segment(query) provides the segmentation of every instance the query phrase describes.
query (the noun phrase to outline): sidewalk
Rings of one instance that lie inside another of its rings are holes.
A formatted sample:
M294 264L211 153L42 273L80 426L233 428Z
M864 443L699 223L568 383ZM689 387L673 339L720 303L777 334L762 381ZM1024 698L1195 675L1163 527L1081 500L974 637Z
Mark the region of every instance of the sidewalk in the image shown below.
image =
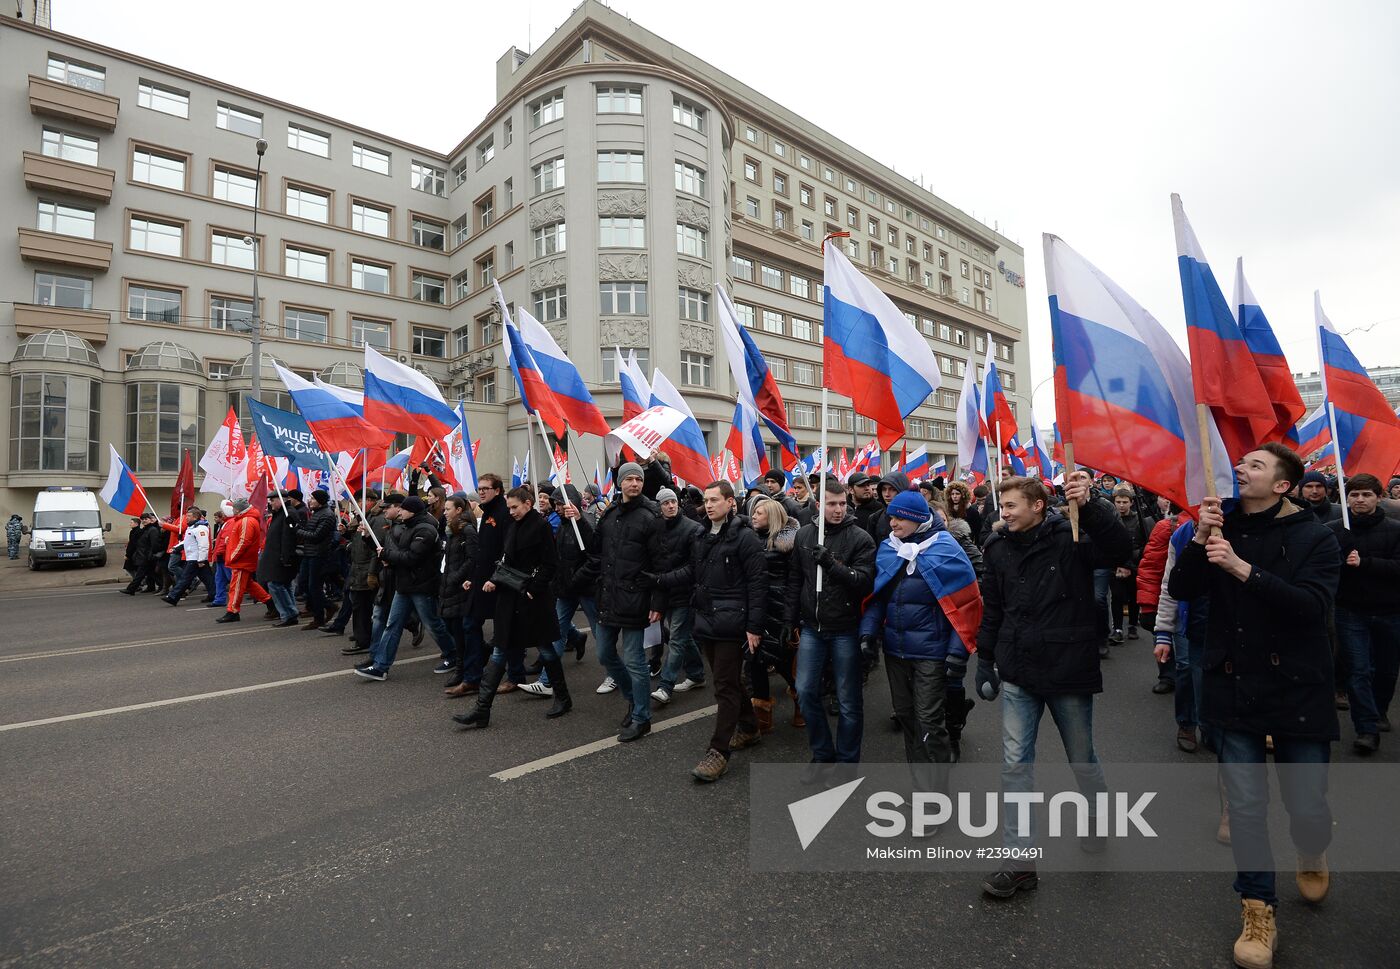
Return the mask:
M103 568L78 565L49 566L36 572L27 568L25 547L21 546L19 559L13 561L0 556L0 594L26 591L71 588L129 581L129 577L122 567L124 545L108 545L108 562Z

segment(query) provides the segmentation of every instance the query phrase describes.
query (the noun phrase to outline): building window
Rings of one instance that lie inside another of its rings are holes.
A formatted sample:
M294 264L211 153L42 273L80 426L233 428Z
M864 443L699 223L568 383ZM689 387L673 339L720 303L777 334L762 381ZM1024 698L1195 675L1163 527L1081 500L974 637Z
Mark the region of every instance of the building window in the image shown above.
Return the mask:
M830 183L835 183L835 173L830 167L823 167L822 172L822 176L824 180Z
M922 283L925 288L932 288L933 284L933 275L932 271L926 270L922 274Z
M209 327L214 329L246 333L251 331L253 322L253 304L250 300L216 295L210 297L210 314Z
M478 383L478 390L476 399L483 403L497 403L497 391L496 378L494 374L487 374L480 377Z
M460 217L452 223L453 243L454 248L463 244L472 234L472 225L470 216L466 215Z
M564 101L562 91L549 94L534 102L529 106L530 120L532 130L561 119L564 111Z
M801 223L800 232L802 238L808 241L815 241L815 229L814 224L810 221L805 220Z
M412 189L440 197L445 195L446 172L442 169L417 160L412 160L410 171L410 185Z
M87 64L55 55L49 55L47 67L47 78L52 81L100 93L105 92L105 68Z
M532 249L534 258L540 258L566 251L566 223L561 221L532 230Z
M677 160L674 169L676 190L701 197L705 196L705 170L684 162Z
M471 348L471 325L467 325L456 328L452 332L452 339L454 356L459 356L468 352Z
M804 385L812 386L816 385L816 368L811 362L793 360L791 369L793 382Z
M969 287L963 286L960 291L960 301L965 304L970 305L971 303Z
M751 196L746 198L745 203L745 215L750 218L756 220L761 219L761 206L759 200Z
M440 251L445 250L445 241L446 227L443 223L414 216L411 220L411 240L414 244L422 247Z
M600 286L600 314L609 316L614 315L646 315L648 311L647 282L602 282Z
M223 381L228 380L232 372L232 362L224 361L207 361L207 376L212 381Z
M513 179L508 178L503 181L503 195L504 201L503 208L507 210L511 209L514 205L513 184Z
M95 210L48 201L40 200L38 204L38 216L36 226L37 230L91 239L95 236Z
M708 244L708 233L704 230L691 226L678 223L676 227L676 241L678 253L704 259L709 259Z
M127 385L127 412L126 457L135 472L157 473L178 471L183 450L201 448L206 440L204 433L204 389L165 382L140 382Z
M211 261L219 265L248 269L256 269L256 255L255 242L245 242L245 236L231 234L219 231L213 231L211 239Z
M535 165L532 169L532 188L535 195L561 188L565 186L565 159L561 156Z
M261 113L238 107L232 104L220 101L216 108L216 126L221 129L257 138L262 137L263 117Z
M887 243L891 246L897 247L899 242L899 234L897 228L890 226L887 230Z
M746 140L752 143L758 143L759 139L759 134L756 128L751 125L745 125L744 134Z
M619 383L618 372L618 361L616 347L607 347L600 350L601 376L603 383L614 384ZM638 366L644 373L650 369L648 348L635 348L623 351L624 358L629 354L635 353Z
M799 186L799 201L802 206L809 208L813 208L813 189L805 184Z
M476 202L474 208L476 223L476 231L481 231L489 227L494 221L494 191L490 191Z
M700 322L709 322L709 294L702 291L682 287L678 291L678 299L679 315L681 319Z
M535 317L542 322L546 322L565 318L567 314L567 287L555 287L534 292L532 296Z
M322 132L293 123L288 124L287 147L312 154L325 158L330 158L330 134Z
M160 288L142 285L130 285L128 289L127 315L131 320L172 324L180 324L182 316L182 293L178 290Z
M501 338L501 330L498 312L494 310L476 318L480 336L479 346L487 346L499 342Z
M712 358L707 355L691 352L684 352L681 357L682 369L682 382L689 386L711 387L711 378Z
M83 309L90 309L92 305L92 279L46 272L36 272L34 276L34 301L35 305Z
M786 230L790 231L791 227L792 219L791 209L774 203L773 208L773 220L774 228L778 230Z
M391 153L356 142L352 146L351 158L353 166L375 173L383 175L390 175Z
M596 89L597 114L616 113L638 115L642 114L642 89L635 87L600 87Z
M513 119L507 117L503 123L503 146L509 146L513 141Z
M860 258L860 245L858 241L853 239L847 239L848 249L848 257L854 262L858 262Z
M734 307L738 321L747 328L753 328L755 321L755 309L752 305L743 303L735 303Z
M813 404L793 403L789 405L792 426L807 428L815 428L817 424L817 408Z
M970 274L969 269L969 264L967 260L960 260L960 275L964 278L969 278Z
M136 250L178 257L183 255L183 225L178 223L169 223L134 215L130 217L129 238L129 248Z
M770 370L775 380L787 381L788 377L787 360L781 357L768 356L766 359Z
M419 272L413 272L411 276L411 298L418 301L440 304L445 304L447 281L445 277Z
M645 248L645 219L641 217L606 217L599 218L599 247Z
M804 298L810 298L810 282L807 278L793 274L789 274L789 291L792 295Z
M284 255L284 274L289 277L324 283L329 281L328 274L329 256L326 252L307 249L296 246L286 245Z
M885 263L885 268L888 273L892 275L898 275L899 267L899 259L895 256L887 256Z
M845 190L852 195L858 194L858 187L855 181L848 177L845 180Z
M328 339L328 315L323 312L301 309L287 309L284 313L283 328L286 338L318 343L326 343Z
M412 352L417 355L442 358L446 356L447 335L444 331L428 327L414 326L412 330Z
M215 165L213 183L213 198L250 206L254 205L256 196L256 180L254 175L222 166Z
M643 152L599 151L597 157L598 163L597 180L601 183L615 182L640 183L645 181Z
M382 351L387 351L391 345L391 324L384 321L351 317L351 338L353 347L360 347L368 345Z
M329 223L330 201L330 194L289 184L286 189L285 214L322 223Z
M472 292L471 277L470 271L465 270L452 277L453 301L456 302L465 298Z
M754 183L758 183L760 176L760 171L758 163L754 161L746 159L743 166L744 176L746 180Z
M734 278L750 282L754 281L754 264L752 260L748 258L735 255L731 257L731 273Z
M139 147L133 149L132 170L132 179L136 181L184 191L186 183L186 159L182 156L174 156Z
M791 335L795 338L810 341L813 337L813 325L812 321L794 316L790 318L791 322Z
M858 228L859 212L853 208L847 208L847 222L849 227L853 229Z
M489 137L478 145L476 151L476 160L478 169L490 162L495 156L494 137Z
M353 230L387 238L390 234L390 228L392 217L392 212L360 201L351 201L351 226Z
M785 332L784 327L784 319L781 313L771 310L766 309L762 311L762 329L766 332L782 335Z
M352 259L351 266L351 287L357 289L387 295L390 291L390 270L388 266L368 262L358 259Z
M824 213L827 218L837 218L837 204L835 199L830 196L824 196Z
M783 284L782 271L773 267L762 265L761 267L760 280L763 286L779 290L783 290Z
M677 97L673 99L673 118L674 122L690 128L699 133L705 133L706 110L690 102Z
M494 255L489 253L476 260L475 264L480 287L483 288L490 286L494 280Z
M874 238L878 238L880 230L880 225L878 221L874 219L869 219L867 225L867 234Z
M41 147L43 156L59 158L81 164L94 166L98 164L99 139L53 128L43 127Z

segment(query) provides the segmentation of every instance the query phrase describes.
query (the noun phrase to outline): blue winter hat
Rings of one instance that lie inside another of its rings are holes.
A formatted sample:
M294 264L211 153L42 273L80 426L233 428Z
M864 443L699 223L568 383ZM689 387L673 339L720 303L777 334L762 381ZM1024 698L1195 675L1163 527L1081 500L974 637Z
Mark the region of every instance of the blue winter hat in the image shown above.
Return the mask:
M887 513L892 518L901 518L921 524L930 520L932 511L920 491L904 491L897 495L890 503Z

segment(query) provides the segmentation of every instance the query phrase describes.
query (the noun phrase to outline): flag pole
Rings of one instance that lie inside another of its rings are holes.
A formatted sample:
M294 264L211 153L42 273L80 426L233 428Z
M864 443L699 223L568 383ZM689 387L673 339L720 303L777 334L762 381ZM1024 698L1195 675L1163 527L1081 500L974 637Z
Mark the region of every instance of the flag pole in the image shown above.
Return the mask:
M1063 444L1065 459L1065 468L1064 475L1067 483L1076 469L1072 440L1064 439ZM1080 508L1076 502L1070 501L1067 504L1068 515L1071 525L1073 541L1078 542L1080 531L1079 526Z
M1203 462L1205 497L1217 497L1213 463L1213 450L1210 432L1210 415L1206 404L1198 402L1196 406L1196 415ZM1206 529L1204 537L1209 538L1213 529Z
M535 417L538 422L539 432L552 468L554 468L553 455L542 418L537 412ZM581 551L586 548L578 526L576 518L569 518L578 546ZM559 491L564 494L566 504L572 505L567 496L567 492L563 491L562 482ZM527 424L531 417L527 409ZM566 435L568 429L566 424Z
M273 483L274 490L285 509L285 500L280 489L280 484L277 478L275 466L271 464L271 460L264 451L263 456L264 466Z
M1328 398L1326 402L1332 438L1334 452L1336 457L1338 486L1341 503L1342 517L1344 528L1350 531L1350 517L1346 497L1346 481L1341 448L1338 435L1334 403Z
M352 506L361 521L367 523L367 517L355 497L352 491L342 477L341 482ZM336 470L329 453L323 450L323 454L326 458L332 489L336 489ZM376 547L376 551L383 551L382 546L372 529L368 529L370 536Z
M827 451L827 417L829 402L829 389L823 385L822 392L822 407L820 441L820 456L816 470L819 475L819 495L817 515L818 531L818 547L824 547L826 476L824 467ZM817 565L815 591L819 596L823 589L823 568Z

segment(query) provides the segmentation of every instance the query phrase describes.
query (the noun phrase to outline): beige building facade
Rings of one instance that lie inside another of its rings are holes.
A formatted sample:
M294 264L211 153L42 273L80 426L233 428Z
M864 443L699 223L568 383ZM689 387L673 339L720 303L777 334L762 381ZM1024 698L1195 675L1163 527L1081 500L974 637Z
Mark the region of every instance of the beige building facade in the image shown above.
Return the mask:
M716 328L713 287L725 284L774 370L803 450L818 443L821 372L821 238L848 230L847 252L903 310L938 354L946 385L909 422L909 446L954 455L953 406L969 351L980 361L990 340L1009 393L1023 399L1024 265L1021 247L946 202L690 54L596 3L585 2L532 54L510 49L496 65L497 105L447 154L20 20L0 20L0 81L10 93L1 105L0 210L10 214L15 247L0 262L0 414L0 508L27 512L36 489L55 484L101 485L107 471L106 442L115 444L157 500L173 484L182 448L198 454L231 406L242 416L251 387L250 328L262 329L262 399L287 407L271 363L358 389L365 342L431 376L449 399L465 398L482 469L504 471L528 448L527 427L504 355L491 283L498 280L509 303L529 308L568 351L609 419L620 416L616 348L664 371L686 396L713 447L724 441L735 393ZM829 424L833 446L854 448L874 432L840 400ZM576 450L590 474L602 446L589 437Z

